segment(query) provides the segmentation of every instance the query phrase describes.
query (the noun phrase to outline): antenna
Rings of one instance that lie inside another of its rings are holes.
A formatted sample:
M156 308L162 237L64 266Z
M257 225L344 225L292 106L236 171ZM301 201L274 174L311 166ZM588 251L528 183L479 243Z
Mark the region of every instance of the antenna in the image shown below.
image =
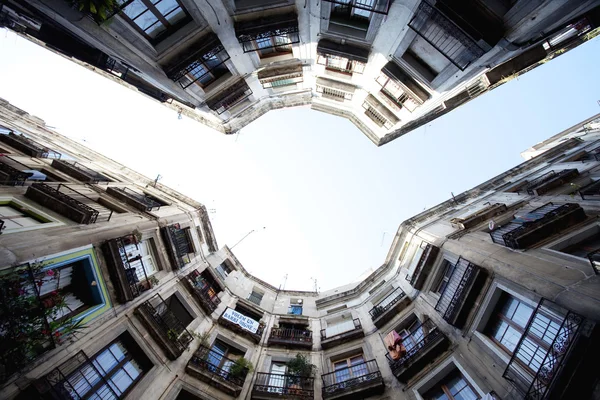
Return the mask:
M318 293L318 290L317 279L312 277L310 279L313 281L314 285L314 289L315 293Z
M159 179L163 177L161 176L159 173L154 181L154 186L156 189L156 185Z
M287 272L284 276L284 279L282 287L280 284L280 286L281 290L285 290L286 283L287 281L288 275Z

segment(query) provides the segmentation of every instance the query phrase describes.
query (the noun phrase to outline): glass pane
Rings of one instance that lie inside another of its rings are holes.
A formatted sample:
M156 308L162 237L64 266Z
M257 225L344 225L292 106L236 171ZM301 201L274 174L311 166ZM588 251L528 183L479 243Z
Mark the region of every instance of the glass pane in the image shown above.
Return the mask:
M133 2L126 7L123 11L129 18L134 19L147 10L147 7L143 4L141 0L134 0Z
M161 0L160 2L156 3L156 7L159 12L164 16L171 12L172 11L179 6L176 0Z
M151 12L150 11L146 11L141 15L137 17L134 21L141 29L145 31L158 21L157 17Z
M519 302L519 303L512 318L512 320L516 322L519 326L525 327L530 318L533 311L534 310L530 307L524 304Z
M117 394L121 394L133 383L133 379L128 375L124 369L119 369L110 379L110 384L113 389Z
M167 21L172 25L176 24L178 22L183 19L186 15L184 11L180 8L177 8L166 16Z
M167 29L166 28L161 22L157 22L145 30L146 34L153 38L157 37L160 33Z
M511 353L513 352L521 336L521 333L513 328L509 326L508 326L505 334L501 342Z

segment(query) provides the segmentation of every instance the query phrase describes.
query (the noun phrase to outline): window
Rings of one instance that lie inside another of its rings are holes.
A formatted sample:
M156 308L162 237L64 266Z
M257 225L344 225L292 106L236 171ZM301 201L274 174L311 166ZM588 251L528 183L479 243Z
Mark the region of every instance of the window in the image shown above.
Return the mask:
M488 336L503 349L510 354L514 351L517 344L533 311L532 307L524 303L506 292L502 292L501 296L488 323L486 328Z
M290 306L288 310L288 314L295 315L302 315L303 308L302 303L302 299L291 299L290 302Z
M234 363L233 359L243 357L243 352L217 339L211 348L208 357L209 368L214 372L219 372L227 375L231 367Z
M476 400L480 399L477 393L474 389L458 370L456 370L446 376L431 389L424 394L423 396L425 400Z
M56 385L62 387L62 392L73 398L124 398L133 387L151 367L151 363L127 333L116 340L82 364ZM80 359L85 360L84 354ZM53 378L47 377L50 381ZM54 376L53 372L49 376Z
M423 340L425 336L423 325L417 319L404 329L398 330L398 334L402 337L402 342L408 353L412 349L422 347L424 344Z
M223 51L218 54L207 54L187 67L188 71L185 76L185 78L180 79L180 83L183 88L187 88L194 83L203 88L205 88L229 71L227 67L224 63L225 59L220 59L223 58L229 59L229 56Z
M224 280L225 280L228 275L232 272L232 268L229 266L227 262L225 262L216 267L216 271L220 277Z
M353 36L360 38L365 38L370 24L371 11L365 9L353 7L350 0L340 0L343 4L336 3L332 4L330 18L329 30L338 33ZM362 5L372 9L376 0L361 0Z
M341 360L333 362L333 367L335 374L335 381L338 383L347 381L368 374L368 370L366 366L363 354L360 354Z
M567 247L559 251L569 254L582 258L587 258L588 254L600 249L600 233L596 232L591 236Z
M413 112L419 105L416 101L412 99L398 83L391 79L385 74L381 73L376 80L381 87L381 91L383 95L384 95L398 105L406 108L409 112Z
M252 291L248 298L250 301L260 306L260 304L264 295L265 294L258 291L256 289Z
M136 282L140 282L144 280L148 277L159 271L152 253L152 246L149 240L146 240L139 243L132 242L124 246L124 251L127 256L128 266L135 270L127 270L136 275L131 279Z
M134 0L126 3L122 10L121 15L151 42L155 43L177 29L191 19L184 8L178 0Z
M453 273L455 268L455 264L445 259L444 259L441 266L440 270L442 271L438 282L436 283L434 291L435 293L442 294L444 291Z
M6 233L13 231L20 231L24 230L35 229L39 227L39 225L50 222L50 220L42 217L26 208L26 207L14 202L7 202L3 203L0 203L0 221L3 221L3 232Z
M256 39L254 43L257 50L260 58L269 57L287 54L292 53L292 46L293 40L287 35L276 35L278 36L265 37Z

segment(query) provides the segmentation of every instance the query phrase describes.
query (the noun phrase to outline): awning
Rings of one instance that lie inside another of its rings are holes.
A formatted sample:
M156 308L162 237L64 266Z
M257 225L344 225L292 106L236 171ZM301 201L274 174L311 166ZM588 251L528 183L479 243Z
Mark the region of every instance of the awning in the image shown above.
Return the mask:
M301 75L303 71L302 67L302 63L298 60L294 60L293 62L287 63L282 64L269 67L263 69L258 72L258 80L276 77L281 76L285 76L293 74L299 74Z
M370 50L349 45L345 44L342 45L326 39L323 39L318 42L317 50L317 54L325 56L326 55L330 55L342 57L347 58L351 60L367 63Z
M378 100L374 96L369 94L365 100L366 102L389 121L394 124L398 123L401 120L394 114Z
M342 91L344 92L353 94L356 90L356 86L349 84L329 79L318 77L316 81L317 85Z
M426 90L411 77L402 70L402 68L395 63L390 61L384 66L382 70L388 77L396 82L404 88L408 89L409 94L413 94L414 100L418 101L423 102L427 101L431 96Z
M198 60L208 53L216 54L224 49L220 41L215 33L211 32L197 41L186 49L180 52L178 56L171 60L164 68L166 75L171 79L178 80L180 73L183 70L195 61Z

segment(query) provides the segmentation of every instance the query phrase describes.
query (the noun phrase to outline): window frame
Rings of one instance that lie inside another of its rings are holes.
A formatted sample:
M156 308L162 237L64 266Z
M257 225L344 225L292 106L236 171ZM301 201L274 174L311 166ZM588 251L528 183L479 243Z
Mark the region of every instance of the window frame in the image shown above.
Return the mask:
M146 8L146 10L140 13L134 18L129 17L125 12L125 10L129 5L133 4L135 0L129 0L120 6L118 13L120 17L124 19L127 23L153 45L157 44L161 41L170 36L176 31L188 23L193 20L193 19L180 0L175 0L175 1L181 9L184 14L183 18L172 25L166 18L171 13L176 9L171 10L169 14L164 15L156 8L156 4L153 4L151 0L139 0ZM154 37L151 36L134 21L146 12L149 12L157 18L157 21L145 29L147 29L157 24L161 24L166 28Z
M353 352L352 355L346 356L342 358L337 358L331 359L331 373L332 371L335 378L335 383L342 383L368 374L368 369L364 367L365 374L359 375L355 375L355 371L352 369L356 365L363 364L367 362L364 352L360 351L361 352ZM340 380L337 371L347 370L348 374L346 379ZM353 365L352 360L360 357L361 361ZM346 363L344 364L346 365L336 370L336 364Z

